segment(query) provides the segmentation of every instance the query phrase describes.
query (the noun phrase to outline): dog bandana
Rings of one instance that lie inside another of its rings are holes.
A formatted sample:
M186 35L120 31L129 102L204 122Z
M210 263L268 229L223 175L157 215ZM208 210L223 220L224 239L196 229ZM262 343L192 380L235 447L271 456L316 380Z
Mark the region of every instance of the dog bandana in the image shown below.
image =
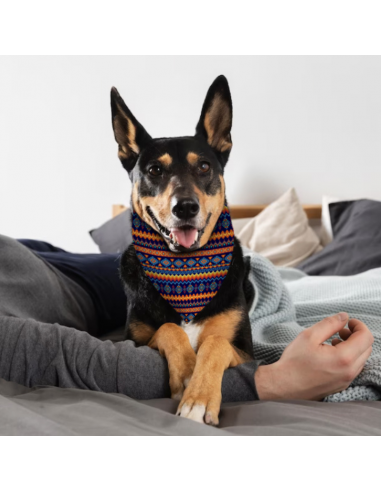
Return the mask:
M139 260L146 275L161 295L180 315L185 323L189 323L217 293L227 274L232 258L234 243L234 233L228 207L224 207L208 242L201 249L187 253L177 253L171 252L162 236L138 216L134 210L132 220L132 229L133 243Z

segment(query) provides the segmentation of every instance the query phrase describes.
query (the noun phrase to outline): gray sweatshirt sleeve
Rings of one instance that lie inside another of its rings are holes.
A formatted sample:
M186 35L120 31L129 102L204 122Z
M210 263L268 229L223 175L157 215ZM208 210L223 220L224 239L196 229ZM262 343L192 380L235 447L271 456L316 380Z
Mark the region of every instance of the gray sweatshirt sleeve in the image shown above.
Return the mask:
M136 399L148 399L170 397L168 368L166 360L156 351L146 346L138 347L131 341L125 341L114 344L110 341L101 341L84 332L56 324L41 323L31 319L23 319L12 317L0 316L0 377L29 387L39 385L49 385L67 388L77 388L108 392L121 393ZM246 401L258 399L254 381L254 374L260 362L250 362L225 371L222 387L223 401Z

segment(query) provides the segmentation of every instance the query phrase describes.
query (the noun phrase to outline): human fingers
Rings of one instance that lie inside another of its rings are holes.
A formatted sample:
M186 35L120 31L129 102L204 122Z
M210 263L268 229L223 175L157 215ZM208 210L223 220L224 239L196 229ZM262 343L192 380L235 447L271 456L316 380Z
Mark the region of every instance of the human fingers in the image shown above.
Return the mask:
M345 328L344 328L338 332L340 338L336 338L332 340L332 346L336 346L336 345L344 340L347 340L352 333L349 329Z
M366 363L372 352L372 347L371 347L366 351L357 359L354 370L355 374L355 377L357 377L360 373Z
M338 338L334 338L336 339L333 339L331 343L333 345L331 346L335 346L342 342L343 341Z
M372 344L374 340L374 339L369 329L364 323L359 320L355 318L351 318L348 322L348 327L352 333L354 333L360 331L367 331L372 337Z
M352 319L348 321L348 325L352 333L350 337L341 344L338 348L342 354L339 354L345 358L353 358L354 361L360 357L364 353L369 349L374 341L374 337L366 325L360 321L356 319Z
M352 333L348 328L342 328L338 333L340 338L336 338L332 340L332 346L335 346L344 340L347 340Z
M353 362L350 358L339 360L339 363L341 367L341 372L340 370L343 385L339 392L349 387L355 378L360 374L363 369L366 362L370 356L372 351L372 347L369 347L357 360ZM341 342L339 346L346 342ZM342 362L345 362L344 366L343 366Z
M367 361L370 356L372 351L372 347L371 347L363 353L357 360L354 365L348 366L346 373L344 375L345 387L344 389L348 387L353 381L353 380L357 378L363 369Z
M311 336L316 343L321 344L325 342L329 338L344 328L348 320L348 314L343 312L334 315L326 318L304 331L309 332Z
M347 328L344 328L339 331L339 335L342 340L347 340L352 333L352 331Z

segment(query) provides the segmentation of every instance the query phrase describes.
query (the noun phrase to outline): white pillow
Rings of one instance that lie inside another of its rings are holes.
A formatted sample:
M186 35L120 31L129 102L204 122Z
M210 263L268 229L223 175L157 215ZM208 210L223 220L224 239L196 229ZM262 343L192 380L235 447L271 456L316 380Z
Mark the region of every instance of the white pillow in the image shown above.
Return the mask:
M322 200L322 205L321 228L321 240L323 247L330 243L333 239L333 235L330 216L329 209L329 204L341 201L343 200L341 198L326 196L328 195L323 195Z
M251 219L252 218L242 218L238 219L232 219L232 223L235 235L236 236L247 224Z
M322 249L319 238L309 225L307 216L293 187L274 202L265 208L262 212L252 219L236 234L242 245L261 254L270 260L277 266L294 267L308 257Z

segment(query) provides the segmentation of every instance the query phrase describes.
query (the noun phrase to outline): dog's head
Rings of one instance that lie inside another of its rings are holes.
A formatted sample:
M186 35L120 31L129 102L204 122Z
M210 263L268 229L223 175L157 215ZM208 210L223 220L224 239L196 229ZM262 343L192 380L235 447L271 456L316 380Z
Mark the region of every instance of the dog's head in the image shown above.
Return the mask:
M132 114L115 88L111 92L112 121L115 137L118 144L118 155L132 182L132 205L139 216L152 227L161 234L170 249L175 252L180 252L196 250L206 244L225 205L225 186L223 174L231 149L232 104L228 82L224 76L219 76L209 88L196 129L196 134L192 137L162 138L153 139Z

